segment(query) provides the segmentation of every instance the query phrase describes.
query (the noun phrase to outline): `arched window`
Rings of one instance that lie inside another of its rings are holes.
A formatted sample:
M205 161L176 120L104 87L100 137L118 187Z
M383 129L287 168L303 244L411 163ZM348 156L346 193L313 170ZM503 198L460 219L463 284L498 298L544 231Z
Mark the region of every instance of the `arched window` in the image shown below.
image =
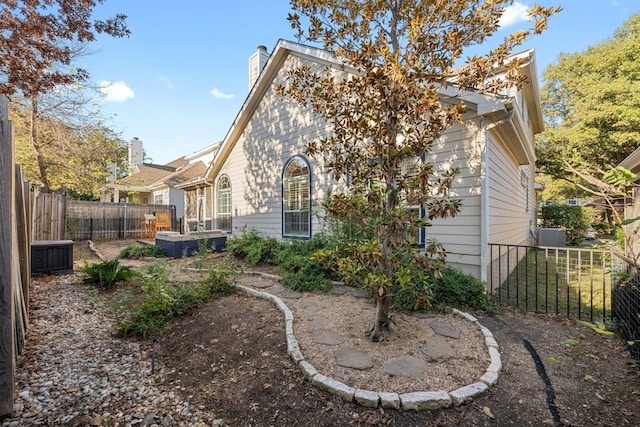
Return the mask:
M310 237L311 225L310 192L310 169L306 160L301 157L296 156L289 160L285 166L283 173L283 235L295 237Z
M231 189L229 177L224 174L218 181L216 193L217 219L217 228L225 231L232 232L231 202Z

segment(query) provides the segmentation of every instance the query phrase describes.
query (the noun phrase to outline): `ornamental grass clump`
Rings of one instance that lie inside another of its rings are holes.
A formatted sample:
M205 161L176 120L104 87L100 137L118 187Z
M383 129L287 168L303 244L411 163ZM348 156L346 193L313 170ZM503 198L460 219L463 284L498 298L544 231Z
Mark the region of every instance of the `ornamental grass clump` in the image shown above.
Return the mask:
M118 282L127 280L135 275L135 273L130 267L121 265L117 259L112 260L107 260L92 264L85 262L84 266L80 270L89 276L85 280L85 282L99 284L100 287L105 288L111 288Z

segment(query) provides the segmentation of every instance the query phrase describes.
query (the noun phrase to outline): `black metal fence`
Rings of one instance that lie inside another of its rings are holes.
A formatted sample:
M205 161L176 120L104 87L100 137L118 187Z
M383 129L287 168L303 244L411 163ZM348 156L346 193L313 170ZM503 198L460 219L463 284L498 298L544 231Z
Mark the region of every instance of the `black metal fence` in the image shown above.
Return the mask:
M619 335L629 343L632 354L640 361L640 275L632 263L614 251L577 248L538 247L515 245L489 244L490 263L487 290L492 300L500 304L510 305L526 311L542 312L586 321L598 325L606 323L613 325Z

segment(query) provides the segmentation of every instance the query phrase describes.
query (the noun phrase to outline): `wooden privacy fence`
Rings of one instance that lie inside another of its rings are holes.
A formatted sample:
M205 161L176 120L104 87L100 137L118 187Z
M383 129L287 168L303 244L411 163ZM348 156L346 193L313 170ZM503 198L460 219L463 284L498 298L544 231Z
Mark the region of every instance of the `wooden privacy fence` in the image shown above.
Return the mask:
M66 235L66 216L67 198L65 192L57 193L42 193L37 187L30 190L30 201L33 209L31 226L32 230L31 235L33 241L44 240L64 240Z
M66 210L67 238L73 240L100 240L134 238L150 238L149 230L145 226L145 216L168 216L172 225L171 229L176 230L176 214L174 205L136 205L68 200Z
M15 380L15 365L16 359L23 349L26 328L28 324L28 310L30 275L30 232L31 216L29 198L29 185L24 179L20 168L15 165L13 133L8 118L8 107L6 98L0 96L0 417L13 413Z

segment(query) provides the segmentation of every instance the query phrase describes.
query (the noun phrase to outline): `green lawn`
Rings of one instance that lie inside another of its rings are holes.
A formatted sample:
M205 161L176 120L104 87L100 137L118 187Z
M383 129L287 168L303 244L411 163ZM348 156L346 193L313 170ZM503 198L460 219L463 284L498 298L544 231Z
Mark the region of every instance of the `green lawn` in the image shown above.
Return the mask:
M511 305L529 311L543 312L595 322L608 318L611 314L611 254L606 251L572 248L558 249L541 249L522 247L510 247L509 251L503 248L498 261L495 252L492 256L493 264L489 286L492 298L495 302Z

